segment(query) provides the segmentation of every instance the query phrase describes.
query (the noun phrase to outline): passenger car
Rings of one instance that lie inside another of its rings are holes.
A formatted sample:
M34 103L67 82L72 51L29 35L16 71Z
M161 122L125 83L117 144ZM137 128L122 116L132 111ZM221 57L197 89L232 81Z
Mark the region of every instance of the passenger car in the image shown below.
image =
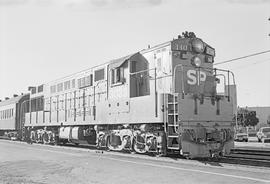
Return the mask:
M243 132L239 132L235 134L235 139L233 140L237 141L241 141L248 142L248 134Z
M270 141L270 127L262 127L262 129L261 127L257 133L257 137L259 142L263 142L264 143L266 141Z
M257 142L257 131L253 129L249 129L247 132L249 133L247 133L248 137L248 142Z

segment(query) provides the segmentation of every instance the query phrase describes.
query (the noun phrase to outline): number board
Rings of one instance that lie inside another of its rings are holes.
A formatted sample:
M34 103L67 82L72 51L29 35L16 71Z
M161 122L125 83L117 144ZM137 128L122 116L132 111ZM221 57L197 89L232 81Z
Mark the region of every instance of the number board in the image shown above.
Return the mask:
M215 56L215 49L212 48L207 46L206 49L206 54L213 56Z

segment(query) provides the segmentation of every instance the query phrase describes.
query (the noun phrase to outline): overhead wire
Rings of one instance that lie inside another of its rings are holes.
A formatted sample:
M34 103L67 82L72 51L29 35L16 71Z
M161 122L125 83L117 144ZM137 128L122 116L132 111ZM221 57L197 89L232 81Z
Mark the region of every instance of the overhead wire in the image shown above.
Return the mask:
M232 67L232 69L237 69L235 70L240 69L241 69L249 67L255 65L264 63L269 61L270 63L270 58L267 59L256 61L255 62L243 65L242 66Z
M223 61L221 62L216 63L213 65L218 65L227 63L238 60L245 59L246 58L255 56L263 54L270 52L270 50L265 50L267 51L264 51L248 55L232 59Z

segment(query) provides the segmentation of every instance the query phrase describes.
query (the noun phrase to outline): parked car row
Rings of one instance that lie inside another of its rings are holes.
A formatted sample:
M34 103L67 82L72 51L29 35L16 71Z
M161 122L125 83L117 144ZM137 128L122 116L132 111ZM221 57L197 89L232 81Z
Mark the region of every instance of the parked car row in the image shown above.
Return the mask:
M249 130L246 132L240 131L235 134L235 141L239 141L244 142L252 141L265 142L270 142L270 127L261 127L258 132L255 130Z

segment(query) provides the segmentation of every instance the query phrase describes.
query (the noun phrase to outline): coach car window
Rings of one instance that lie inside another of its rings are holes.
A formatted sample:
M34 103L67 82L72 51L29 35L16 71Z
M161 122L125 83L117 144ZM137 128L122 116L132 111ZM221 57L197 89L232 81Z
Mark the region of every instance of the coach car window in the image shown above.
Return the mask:
M105 79L104 78L104 69L99 69L101 70L96 70L95 73L94 79L95 77L95 82L101 80Z

